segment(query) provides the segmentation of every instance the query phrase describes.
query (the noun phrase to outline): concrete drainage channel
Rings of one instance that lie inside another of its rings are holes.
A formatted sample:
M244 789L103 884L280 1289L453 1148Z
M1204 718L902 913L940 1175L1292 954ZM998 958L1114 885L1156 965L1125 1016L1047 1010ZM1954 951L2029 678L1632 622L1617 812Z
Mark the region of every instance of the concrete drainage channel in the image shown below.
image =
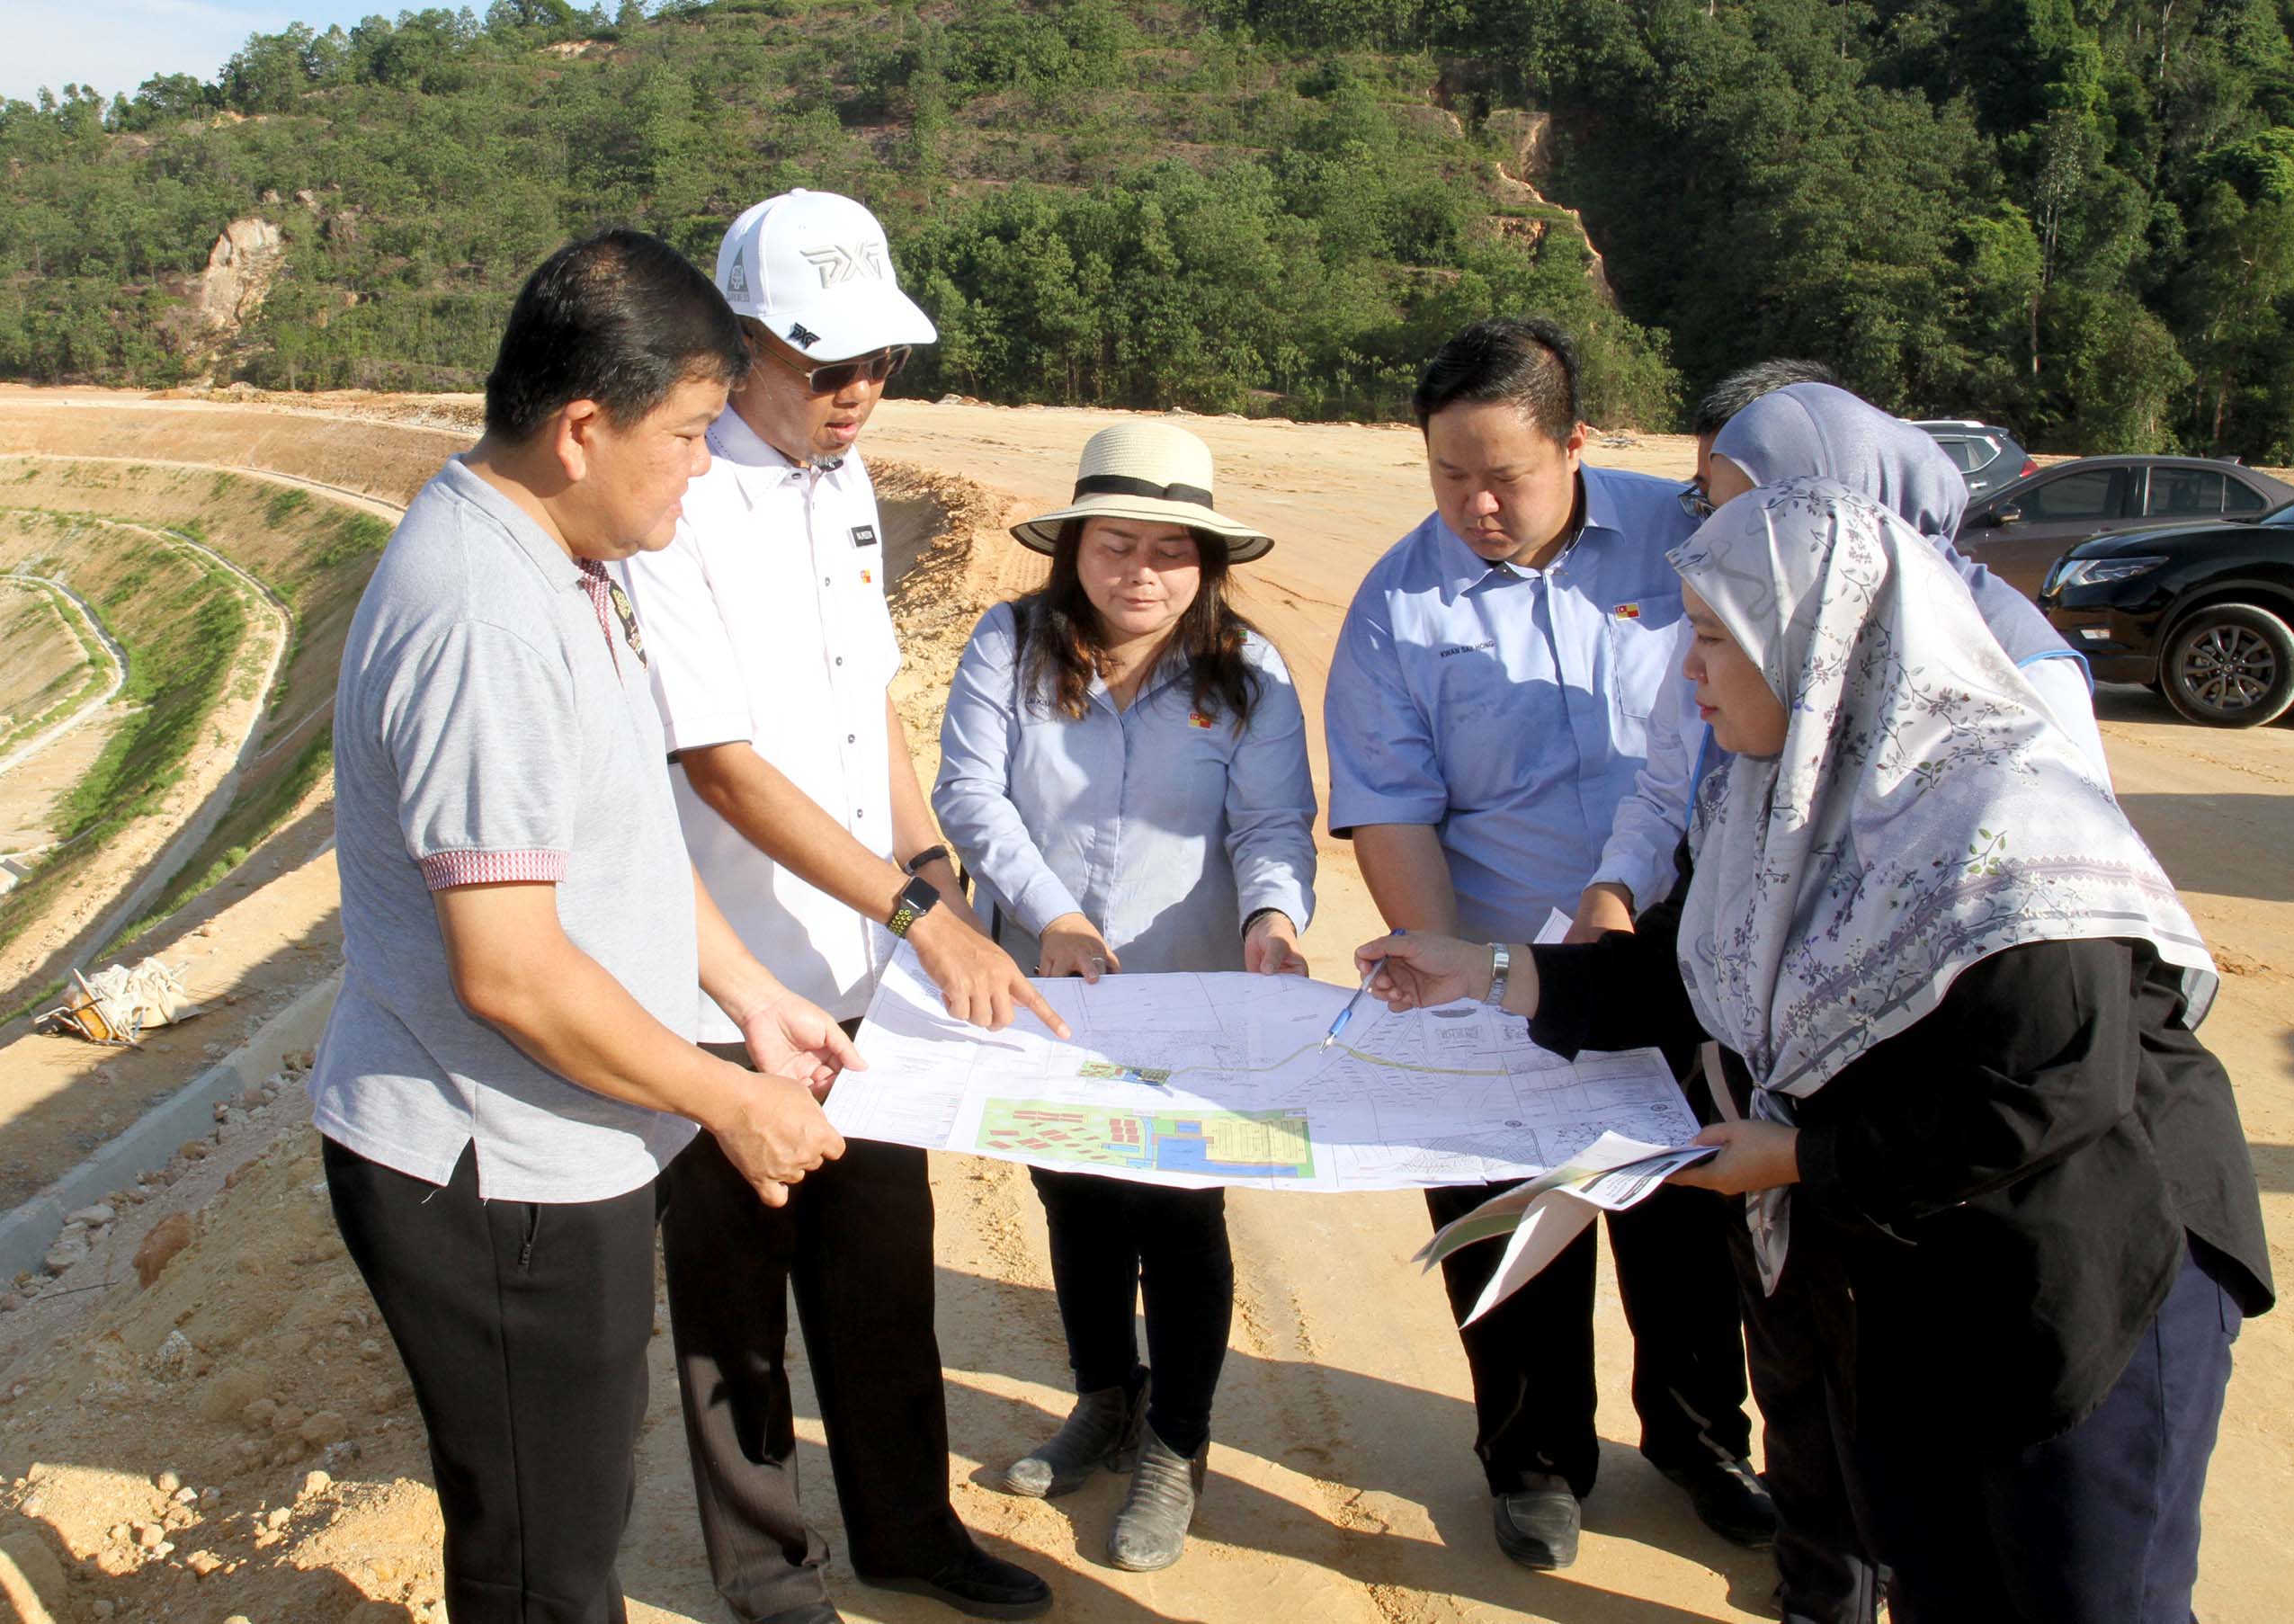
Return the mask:
M214 1132L216 1103L258 1088L281 1068L283 1056L316 1047L340 983L339 974L304 991L237 1049L204 1071L44 1190L0 1219L0 1280L39 1269L74 1211L102 1201L107 1193L135 1184L138 1175L164 1169L183 1145Z

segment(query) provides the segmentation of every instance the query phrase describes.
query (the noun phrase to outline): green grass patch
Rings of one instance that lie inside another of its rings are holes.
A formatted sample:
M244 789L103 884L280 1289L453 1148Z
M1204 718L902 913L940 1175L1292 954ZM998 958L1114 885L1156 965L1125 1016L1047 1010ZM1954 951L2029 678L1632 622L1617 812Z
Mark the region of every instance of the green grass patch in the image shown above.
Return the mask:
M210 841L228 838L235 841L195 875L190 863L170 882L150 911L102 949L99 957L107 958L171 917L200 896L228 878L283 825L295 808L332 766L331 724L322 726L284 772L275 776L254 799L234 808Z
M0 741L0 755L56 725L103 687L109 679L110 663L96 637L85 628L82 612L67 596L36 586L37 597L53 605L77 646L82 658L79 678L66 696L54 700L46 708L14 726ZM29 618L45 615L38 602L28 600L23 614L10 625L10 638ZM43 697L53 693L70 680L68 674L43 690Z
M80 589L129 653L129 674L120 698L133 708L78 782L56 803L58 836L75 842L0 900L0 942L5 942L49 906L60 892L103 861L110 838L138 818L157 810L165 795L180 781L190 753L228 682L248 629L246 611L230 572L136 531L119 530L129 558L124 569L79 572Z
M381 552L393 532L393 526L377 516L345 509L328 528L332 533L313 561L315 569L322 571Z
M299 487L288 486L277 490L268 500L265 505L266 519L272 529L283 529L295 515L303 511L309 505L310 498L308 492Z

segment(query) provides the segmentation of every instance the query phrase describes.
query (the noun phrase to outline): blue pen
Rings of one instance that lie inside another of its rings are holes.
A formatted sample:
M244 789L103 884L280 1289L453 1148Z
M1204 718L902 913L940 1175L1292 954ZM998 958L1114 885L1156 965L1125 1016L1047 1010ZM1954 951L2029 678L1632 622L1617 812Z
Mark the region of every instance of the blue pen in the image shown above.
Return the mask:
M1356 1007L1369 990L1371 981L1384 961L1380 960L1365 972L1357 991L1335 1018L1320 1047L1321 1050L1326 1050L1341 1035L1350 1022ZM1398 937L1406 932L1397 929L1392 934Z

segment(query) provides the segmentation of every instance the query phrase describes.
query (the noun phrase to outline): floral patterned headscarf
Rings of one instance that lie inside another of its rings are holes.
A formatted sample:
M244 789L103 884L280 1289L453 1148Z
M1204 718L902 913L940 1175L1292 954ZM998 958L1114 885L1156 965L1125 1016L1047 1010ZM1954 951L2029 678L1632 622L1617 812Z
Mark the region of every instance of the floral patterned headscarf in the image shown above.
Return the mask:
M1705 782L1689 832L1695 864L1679 934L1681 965L1705 1029L1744 1057L1770 1114L1790 1119L1789 1096L1808 1096L1863 1053L1934 1010L1961 970L2009 947L2040 941L2142 937L2185 973L2189 1025L2196 1026L2214 992L2214 967L2173 887L2081 751L2058 729L1983 622L1958 575L1897 514L1829 480L1798 478L1763 486L1729 502L1670 557L1754 661L1788 709L1787 741L1775 758L1737 757Z

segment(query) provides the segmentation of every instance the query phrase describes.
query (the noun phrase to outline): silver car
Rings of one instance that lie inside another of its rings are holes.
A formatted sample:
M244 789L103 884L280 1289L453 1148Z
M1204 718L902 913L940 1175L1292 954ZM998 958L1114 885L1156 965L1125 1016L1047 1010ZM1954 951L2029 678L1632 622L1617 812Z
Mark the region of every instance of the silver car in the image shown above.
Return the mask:
M1960 469L1971 499L2004 484L2038 471L2038 465L2005 429L1972 420L1918 420L1914 425L1928 433Z

